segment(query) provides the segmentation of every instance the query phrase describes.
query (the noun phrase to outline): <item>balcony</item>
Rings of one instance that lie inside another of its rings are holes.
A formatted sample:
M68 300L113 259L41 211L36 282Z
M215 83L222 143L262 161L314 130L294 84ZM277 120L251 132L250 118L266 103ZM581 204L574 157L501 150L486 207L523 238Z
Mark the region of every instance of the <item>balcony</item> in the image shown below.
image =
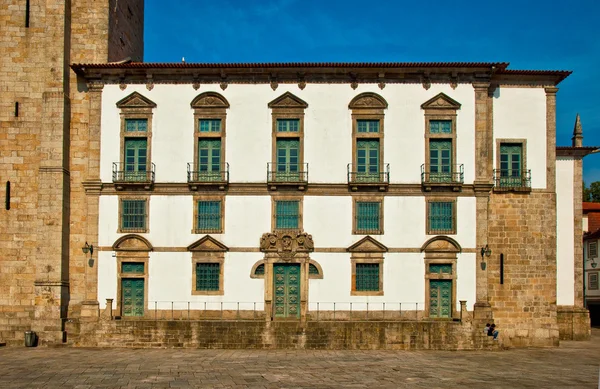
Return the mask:
M299 190L304 190L308 182L308 163L298 164L300 163L293 164L267 163L267 184L270 186L271 190L276 190L278 186L297 186Z
M224 190L227 186L229 182L229 164L226 162L219 165L214 165L212 166L214 170L208 171L206 166L201 166L199 170L197 163L187 163L187 180L190 190L196 191L201 187L216 187L220 190ZM214 169L218 167L218 170Z
M356 191L360 188L376 188L380 191L386 191L389 186L389 164L383 164L383 171L361 171L364 170L370 170L364 168L364 166L357 167L352 164L347 164L347 177L349 186L352 191Z
M421 181L424 191L431 191L433 187L450 188L454 191L460 191L464 182L464 164L459 164L450 166L452 171L444 172L440 172L438 171L432 172L431 168L427 169L424 163L421 166Z
M155 163L150 163L150 170L139 170L139 166L138 166L117 162L112 163L112 170L113 182L117 190L122 190L126 188L136 188L140 187L146 190L151 190L154 184L155 178Z
M531 170L510 170L494 169L494 192L506 192L510 191L517 192L531 192Z

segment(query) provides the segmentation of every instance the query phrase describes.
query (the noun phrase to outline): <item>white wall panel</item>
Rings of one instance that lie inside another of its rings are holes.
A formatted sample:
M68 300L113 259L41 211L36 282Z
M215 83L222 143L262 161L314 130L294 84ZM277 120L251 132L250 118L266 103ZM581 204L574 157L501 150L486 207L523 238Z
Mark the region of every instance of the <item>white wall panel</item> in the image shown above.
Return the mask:
M575 280L574 263L575 258L574 249L574 216L573 203L574 189L573 185L574 169L574 162L572 158L559 157L556 162L557 182L557 186L556 190L557 196L557 305L574 305L574 278Z

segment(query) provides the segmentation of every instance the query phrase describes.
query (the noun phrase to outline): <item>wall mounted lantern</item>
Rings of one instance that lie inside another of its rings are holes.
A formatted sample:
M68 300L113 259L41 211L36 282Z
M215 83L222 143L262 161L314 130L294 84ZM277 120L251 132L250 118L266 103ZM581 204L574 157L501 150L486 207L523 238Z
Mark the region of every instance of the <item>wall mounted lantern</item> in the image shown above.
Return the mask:
M90 267L93 267L94 262L93 257L93 253L94 249L93 245L89 245L87 241L86 240L84 247L82 247L82 250L84 254L90 254L90 259L89 257L88 263Z
M486 270L487 265L484 257L487 256L487 257L491 256L492 251L486 243L485 247L482 247L480 252L481 254L481 261L480 265L482 270Z

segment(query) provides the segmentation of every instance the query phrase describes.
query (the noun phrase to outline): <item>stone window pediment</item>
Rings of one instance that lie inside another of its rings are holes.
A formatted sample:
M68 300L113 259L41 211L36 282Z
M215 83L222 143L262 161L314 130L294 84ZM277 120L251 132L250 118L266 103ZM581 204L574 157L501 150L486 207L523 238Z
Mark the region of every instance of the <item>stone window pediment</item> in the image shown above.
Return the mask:
M289 92L287 92L268 103L268 108L279 108L288 109L293 108L304 109L308 108L308 103L296 96Z
M193 252L225 252L230 249L222 243L217 240L209 235L206 235L186 248L187 250Z
M457 110L461 108L461 104L455 100L443 93L439 93L439 94L430 99L421 105L421 109L440 109Z
M229 108L230 105L226 98L220 94L215 92L205 92L200 94L192 100L191 105L192 108Z
M134 92L117 102L116 105L117 107L122 109L131 108L156 108L157 104L141 94L137 92Z
M112 250L117 251L152 251L153 247L149 241L143 237L138 235L130 234L121 237L117 240L115 242L112 247Z
M349 109L384 109L388 108L388 104L386 100L378 94L371 92L366 92L360 94L353 98L349 104Z
M463 251L459 243L455 240L449 237L445 236L437 236L430 239L421 247L421 251L428 252L453 253L459 253Z
M368 252L373 253L380 253L387 252L388 248L384 245L373 238L369 236L366 236L346 249L347 251L353 253L364 253Z

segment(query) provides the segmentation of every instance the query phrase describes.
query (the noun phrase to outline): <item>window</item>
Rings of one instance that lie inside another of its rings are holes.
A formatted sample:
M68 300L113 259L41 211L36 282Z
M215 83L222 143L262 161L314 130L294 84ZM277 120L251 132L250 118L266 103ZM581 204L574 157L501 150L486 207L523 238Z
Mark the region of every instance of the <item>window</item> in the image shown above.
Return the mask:
M424 109L425 123L425 152L426 158L421 170L422 180L422 184L426 186L426 190L431 190L430 185L445 186L453 186L462 184L464 179L463 174L463 166L456 163L456 124L457 112L462 105L445 94L440 93L420 106Z
M380 264L376 263L356 263L356 275L355 280L356 283L355 290L360 292L373 291L379 291L380 283L379 285Z
M264 264L261 264L256 267L254 274L258 276L264 276L265 272Z
M316 261L312 260L309 263L308 273L308 278L311 279L323 279L323 272L321 267Z
M354 234L383 234L382 211L382 200L374 201L361 201L355 200L354 218L355 216L354 225Z
M589 242L589 246L588 255L589 258L596 258L598 257L597 248L597 242Z
M352 111L353 156L352 162L348 167L348 179L349 183L370 185L382 183L389 184L389 176L387 172L387 165L384 166L383 159L383 155L384 111L388 105L386 101L380 96L374 93L368 92L357 95L350 103L349 107Z
M222 232L222 202L219 200L197 200L196 219L196 233L218 233Z
M147 232L147 201L144 199L121 199L120 226L120 232Z
M531 179L530 170L526 169L526 139L496 139L496 161L497 167L494 171L495 191L529 191L531 186Z
M220 263L196 263L196 291L218 291L220 287Z
M267 181L275 189L277 184L294 185L299 184L299 189L304 189L303 185L308 182L308 166L304 161L304 122L305 110L309 105L289 91L267 104L272 112L272 152L271 161L267 166Z
M122 262L122 267L121 272L124 273L129 273L144 274L145 266L146 265L142 262Z
M598 280L598 272L592 272L588 273L588 289L591 290L597 290L599 289Z
M285 229L292 229L297 230L301 229L300 204L300 200L275 200L274 225L274 229L278 230Z
M192 101L191 106L194 111L194 161L188 164L188 181L195 191L199 185L219 185L219 189L224 189L223 183L228 182L228 167L224 159L225 153L226 119L229 103L223 96L215 92L206 92L199 95Z
M427 211L428 211L427 222L427 234L455 234L455 201L429 201Z
M131 185L144 185L146 189L150 189L149 182L154 182L154 167L151 162L152 112L156 105L155 103L137 92L134 92L118 102L117 105L121 112L121 161L113 163L113 181L118 182L117 189L123 189L122 185L126 184Z

